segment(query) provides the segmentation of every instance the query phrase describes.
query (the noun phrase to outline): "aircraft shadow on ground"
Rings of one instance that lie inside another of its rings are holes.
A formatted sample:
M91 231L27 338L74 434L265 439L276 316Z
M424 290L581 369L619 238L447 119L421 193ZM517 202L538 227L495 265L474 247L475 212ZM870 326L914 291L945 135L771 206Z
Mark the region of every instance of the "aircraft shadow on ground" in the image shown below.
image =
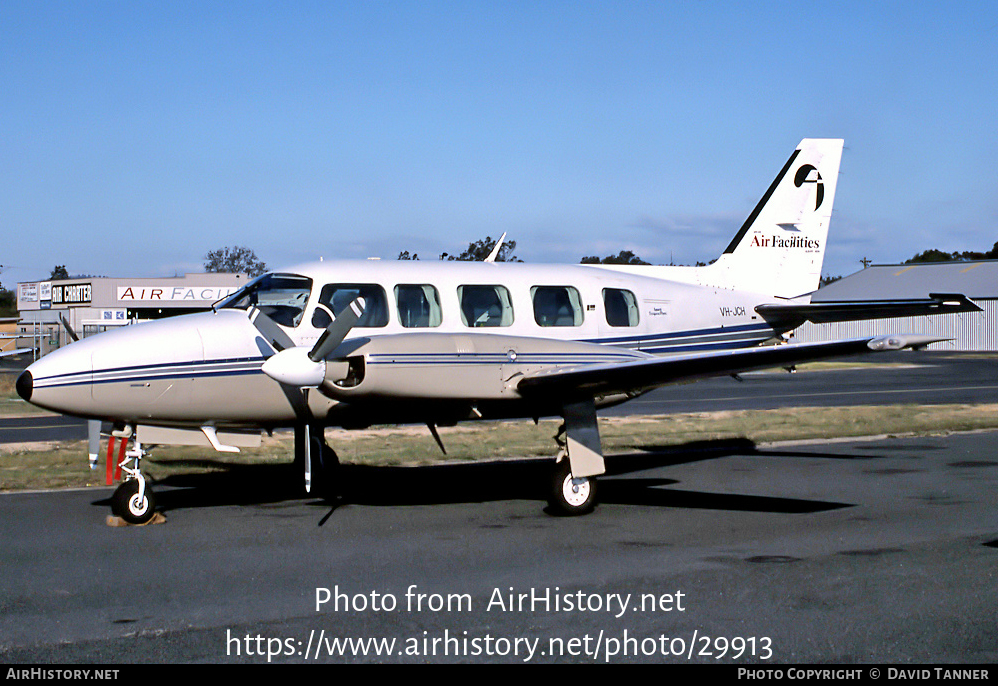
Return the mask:
M303 474L295 464L261 465L242 465L210 460L186 460L188 466L215 469L208 473L174 475L154 483L158 510L165 512L218 506L263 504L305 499L325 508L353 504L376 506L402 506L524 500L546 503L553 462L551 458L530 459L444 464L410 467L342 464L337 471L335 492L332 496L303 493ZM782 513L812 513L852 506L842 503L774 497L689 491L670 487L681 482L658 476L632 476L640 472L732 456L843 459L870 459L869 455L857 456L796 450L758 450L752 441L744 439L695 442L679 446L647 446L637 452L607 457L607 474L599 480L599 503L641 506ZM111 501L103 498L93 504L106 507Z

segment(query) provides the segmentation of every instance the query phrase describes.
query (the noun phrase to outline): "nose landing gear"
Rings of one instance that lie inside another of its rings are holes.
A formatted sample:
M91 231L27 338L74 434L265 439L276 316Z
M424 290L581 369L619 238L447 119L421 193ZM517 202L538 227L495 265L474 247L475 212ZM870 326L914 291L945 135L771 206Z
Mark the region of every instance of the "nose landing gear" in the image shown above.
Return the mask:
M134 436L133 447L122 455L118 465L125 478L112 495L111 504L112 513L128 524L140 525L149 523L155 515L155 498L151 487L141 472L140 461L146 454L137 436ZM125 427L124 430L114 430L110 439L108 451L108 461L112 459L114 442L116 438L122 441L123 448L133 435L132 427Z

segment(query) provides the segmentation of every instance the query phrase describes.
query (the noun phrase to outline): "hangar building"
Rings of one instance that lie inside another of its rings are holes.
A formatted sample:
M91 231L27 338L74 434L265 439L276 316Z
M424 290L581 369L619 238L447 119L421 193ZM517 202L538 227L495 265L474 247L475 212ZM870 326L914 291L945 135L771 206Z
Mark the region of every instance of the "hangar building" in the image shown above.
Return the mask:
M141 321L206 310L214 303L239 289L250 280L245 274L219 273L194 273L172 278L126 278L86 277L18 284L17 293L19 347L31 347L39 350L42 355L71 341L70 328L80 339L109 329Z
M812 297L813 302L913 299L927 298L930 293L966 295L984 310L979 312L821 324L807 323L794 332L794 340L805 342L902 333L908 333L946 337L950 340L930 345L931 350L998 351L998 261L974 261L872 266L819 289Z

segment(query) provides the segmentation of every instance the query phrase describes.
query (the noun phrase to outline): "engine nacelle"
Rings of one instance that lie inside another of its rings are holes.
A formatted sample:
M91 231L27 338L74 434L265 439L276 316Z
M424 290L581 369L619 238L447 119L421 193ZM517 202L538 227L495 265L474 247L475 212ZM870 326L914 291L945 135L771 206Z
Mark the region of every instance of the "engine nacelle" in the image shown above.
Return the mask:
M329 396L344 401L361 398L456 400L489 400L518 399L517 383L520 378L542 368L567 367L614 362L646 356L642 353L596 344L490 334L451 334L413 333L372 337L360 345L347 341L342 346L354 348L346 355L333 354L327 362L322 391Z

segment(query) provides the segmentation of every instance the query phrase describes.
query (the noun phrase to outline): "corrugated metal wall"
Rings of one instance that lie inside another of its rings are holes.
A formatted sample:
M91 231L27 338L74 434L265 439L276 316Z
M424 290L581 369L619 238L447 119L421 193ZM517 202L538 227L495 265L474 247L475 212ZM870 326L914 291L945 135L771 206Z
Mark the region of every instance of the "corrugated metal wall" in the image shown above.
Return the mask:
M793 341L809 342L906 333L945 337L953 340L932 344L928 349L935 350L983 351L998 351L998 299L974 299L975 303L982 308L983 312L933 316L819 324L807 323L793 332Z

